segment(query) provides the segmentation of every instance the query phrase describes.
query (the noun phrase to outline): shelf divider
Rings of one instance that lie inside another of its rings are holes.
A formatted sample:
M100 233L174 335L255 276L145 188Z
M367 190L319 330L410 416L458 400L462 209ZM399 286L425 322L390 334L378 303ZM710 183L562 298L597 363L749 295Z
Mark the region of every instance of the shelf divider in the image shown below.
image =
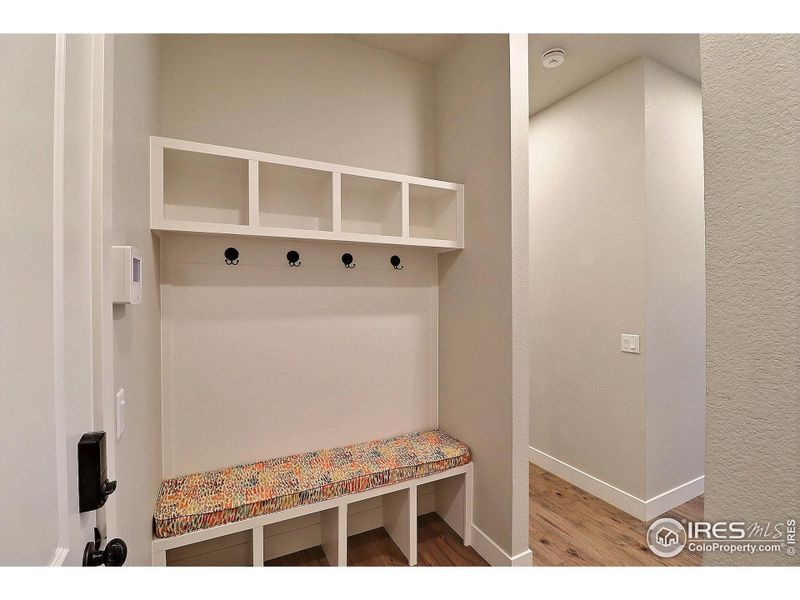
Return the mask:
M409 197L410 193L410 187L408 182L402 182L401 211L402 218L401 235L402 237L406 238L410 237L410 201Z
M342 187L341 182L341 173L334 171L332 174L332 231L338 233L342 231L341 191Z
M249 219L248 223L251 227L260 225L259 218L260 207L259 192L259 162L256 160L249 160Z

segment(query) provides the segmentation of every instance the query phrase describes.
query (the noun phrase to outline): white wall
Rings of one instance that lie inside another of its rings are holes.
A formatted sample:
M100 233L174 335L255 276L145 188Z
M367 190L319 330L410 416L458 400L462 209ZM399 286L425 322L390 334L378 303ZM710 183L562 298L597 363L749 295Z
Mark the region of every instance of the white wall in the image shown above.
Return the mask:
M140 305L114 305L114 390L125 388L126 401L124 434L117 442L116 456L118 535L127 542L129 550L127 564L142 565L151 563L152 513L161 479L161 414L160 321L158 240L149 229L149 136L158 134L159 121L158 40L154 35L116 35L114 42L113 216L113 243L117 245L135 245L143 254L143 299Z
M701 48L707 238L708 384L705 516L712 521L736 518L777 522L800 514L798 443L800 382L800 311L798 304L800 221L800 169L800 35L702 35ZM783 553L743 554L705 553L704 564L799 564Z
M431 177L434 172L434 81L431 67L333 35L182 35L162 37L162 135L375 169Z
M532 328L531 445L538 450L642 501L703 475L704 340L704 300L701 118L699 85L650 60L640 58L533 116L531 123L531 240ZM641 355L620 353L621 333L640 334Z
M527 343L520 337L527 334L526 316L517 314L521 291L527 292L527 176L525 139L527 117L527 46L513 36L511 47L508 35L474 35L465 37L444 56L437 70L438 130L437 145L437 177L465 183L465 250L439 256L439 417L441 428L471 444L475 466L474 525L512 557L519 555L529 563L528 537L527 467L524 456L527 421Z

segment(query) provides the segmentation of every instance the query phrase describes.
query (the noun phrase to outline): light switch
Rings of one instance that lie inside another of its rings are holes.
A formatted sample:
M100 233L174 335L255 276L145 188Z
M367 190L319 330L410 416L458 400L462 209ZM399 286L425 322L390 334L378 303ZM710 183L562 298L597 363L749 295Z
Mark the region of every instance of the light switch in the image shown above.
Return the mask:
M116 419L115 423L116 427L116 438L119 440L124 430L124 413L126 401L125 398L125 389L121 387L115 395L116 403Z
M621 350L622 352L638 354L640 353L639 346L639 335L629 334L621 334Z

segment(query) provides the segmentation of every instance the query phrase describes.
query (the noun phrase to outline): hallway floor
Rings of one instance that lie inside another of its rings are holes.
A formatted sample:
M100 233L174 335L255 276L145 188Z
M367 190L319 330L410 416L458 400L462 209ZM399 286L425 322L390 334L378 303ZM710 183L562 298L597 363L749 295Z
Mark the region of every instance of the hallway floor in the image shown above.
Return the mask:
M702 554L685 551L670 559L657 557L646 547L645 536L648 525L609 504L531 463L529 472L530 522L529 539L536 566L702 566ZM703 497L699 496L663 515L677 519L702 520L704 511Z
M645 535L648 525L531 463L529 473L530 519L529 538L534 557L534 566L702 566L702 554L685 551L671 559L656 557L645 545ZM471 548L464 547L460 538L437 514L419 516L418 545L418 565L423 566L485 566L486 562ZM405 566L405 558L382 527L350 537L348 541L348 566ZM267 566L328 566L327 560L320 546L265 562ZM703 518L703 497L700 496L663 515L677 519L699 520Z

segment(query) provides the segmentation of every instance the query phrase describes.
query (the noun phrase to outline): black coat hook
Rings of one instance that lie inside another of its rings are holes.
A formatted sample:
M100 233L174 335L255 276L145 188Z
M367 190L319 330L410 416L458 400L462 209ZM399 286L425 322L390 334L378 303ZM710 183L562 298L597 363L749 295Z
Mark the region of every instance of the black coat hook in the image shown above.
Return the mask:
M229 247L224 251L225 263L228 265L237 265L239 262L239 251L233 247Z
M290 267L298 267L302 264L299 259L300 256L298 252L294 250L290 250L286 256L287 260Z
M341 259L346 269L347 268L355 268L356 265L353 261L353 257L350 253L346 253L342 255Z
M393 255L390 259L390 264L392 265L395 270L401 270L405 267L401 264L401 260L399 256L395 255Z

